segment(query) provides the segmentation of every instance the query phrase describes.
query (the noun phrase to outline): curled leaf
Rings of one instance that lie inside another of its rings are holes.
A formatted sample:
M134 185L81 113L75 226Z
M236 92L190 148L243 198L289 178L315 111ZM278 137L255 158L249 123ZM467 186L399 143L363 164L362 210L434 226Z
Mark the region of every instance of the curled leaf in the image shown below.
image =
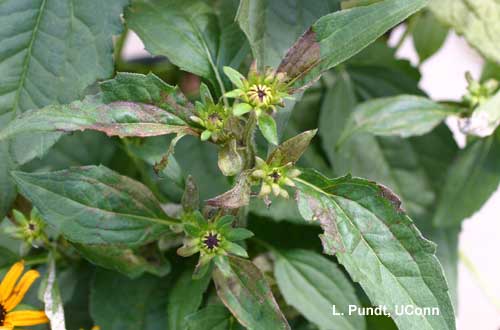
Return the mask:
M281 144L270 154L268 158L267 163L274 166L279 166L298 161L309 145L311 141L316 134L317 130L309 130L289 139Z
M207 200L206 203L211 206L221 208L236 209L248 205L250 201L251 188L250 184L248 180L250 173L249 171L243 171L239 177L234 187L230 190L214 198Z

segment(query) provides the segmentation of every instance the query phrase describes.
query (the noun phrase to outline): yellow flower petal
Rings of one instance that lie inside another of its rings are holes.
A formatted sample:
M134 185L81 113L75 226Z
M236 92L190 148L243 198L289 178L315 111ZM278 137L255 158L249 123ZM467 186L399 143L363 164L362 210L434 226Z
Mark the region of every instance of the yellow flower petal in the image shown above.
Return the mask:
M30 326L48 323L49 321L44 312L42 311L14 311L16 312L11 312L6 315L5 323L9 323L15 326Z
M10 311L16 307L21 301L33 283L40 275L38 271L34 270L29 270L31 271L26 272L11 293L10 297L5 300L4 307L6 311Z
M13 330L13 327L9 326L0 326L0 330Z
M0 303L4 303L10 296L13 289L18 279L21 275L24 269L24 262L22 261L14 264L5 276L0 285Z

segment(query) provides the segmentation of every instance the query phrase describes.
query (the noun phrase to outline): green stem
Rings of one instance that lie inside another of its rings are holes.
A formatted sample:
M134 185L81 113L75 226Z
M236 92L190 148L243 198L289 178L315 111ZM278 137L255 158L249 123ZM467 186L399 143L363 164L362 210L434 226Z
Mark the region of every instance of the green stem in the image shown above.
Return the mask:
M477 283L485 295L496 308L500 311L500 301L496 297L492 295L489 286L485 282L483 278L479 272L470 258L460 249L459 254L460 260L467 269L475 279Z
M123 48L128 34L128 30L126 27L125 29L116 41L113 55L115 63L115 67L121 67L124 61L123 60L122 56Z

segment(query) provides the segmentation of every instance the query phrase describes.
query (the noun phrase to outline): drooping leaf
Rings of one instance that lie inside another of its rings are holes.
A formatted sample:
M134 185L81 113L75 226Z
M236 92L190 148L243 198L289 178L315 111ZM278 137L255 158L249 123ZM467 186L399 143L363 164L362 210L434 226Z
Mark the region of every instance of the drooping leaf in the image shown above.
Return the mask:
M340 0L329 0L325 1L319 0L299 1L301 0L275 0L271 1L265 0L244 0L240 2L237 19L241 28L245 33L250 43L254 57L260 68L266 66L277 67L284 55L287 49L291 47L296 40L313 22L323 16L336 11L340 9Z
M56 268L55 259L52 253L49 257L48 271L43 281L41 290L44 303L45 307L45 313L50 321L51 330L66 330L65 318L63 304L59 288L57 281L56 272Z
M68 105L51 105L39 110L27 111L7 125L0 133L0 139L12 138L17 135L36 132L67 132L89 130L101 131L110 136L135 136L142 137L155 136L176 133L182 133L194 132L179 118L159 108L146 104L127 102L116 102L108 104L102 104L97 98L88 97L83 101L76 101Z
M21 193L36 206L45 221L72 242L86 244L123 244L128 246L141 245L158 238L160 234L169 231L169 224L176 224L177 220L168 217L161 208L158 202L149 190L142 184L129 178L120 175L102 166L90 166L48 173L33 173L13 172L13 176Z
M117 245L94 245L78 244L74 243L73 246L75 246L80 254L92 263L101 267L119 272L131 278L136 278L145 273L149 273L160 277L168 274L171 268L170 263L161 256L147 255L145 256L125 246Z
M216 6L203 2L197 2L177 0L157 1L136 2L130 7L125 16L128 26L138 34L143 41L148 51L155 55L167 56L170 61L182 69L204 78L208 80L212 88L220 94L230 87L222 71L223 66L238 67L246 55L244 35L238 28L235 22L229 17L228 12L234 8L234 2L224 0L220 10L216 10Z
M270 288L260 270L250 261L236 257L229 257L232 273L229 277L224 276L220 270L216 269L213 278L220 298L226 306L244 327L250 330L273 329L291 329L285 318L281 312L273 296Z
M356 54L373 42L391 28L427 4L427 0L387 0L372 5L354 8L350 10L341 11L324 16L314 23L310 29L292 46L278 68L278 72L286 72L294 88L302 88L309 85L321 76L323 72L343 62Z
M199 308L202 302L203 296L211 280L211 274L208 273L200 279L196 280L193 279L193 271L190 269L181 274L181 275L176 281L172 288L168 298L167 308L168 328L174 330L182 330L186 329L188 322L186 318L191 314L196 312Z
M401 96L377 99L363 103L353 110L352 114L338 142L340 144L354 134L361 132L365 132L381 136L400 136L404 138L413 136L426 134L442 122L446 117L457 113L458 111L452 107L440 104L423 97L406 95Z
M433 223L439 227L447 227L460 225L461 222L472 215L481 208L481 207L497 189L500 183L500 132L498 129L495 134L485 139L474 141L459 153L455 162L448 171L444 184L443 191L438 202L436 212L433 219Z
M132 280L116 273L99 269L96 272L93 279L90 297L90 309L91 315L95 323L99 325L102 329L113 330L159 330L167 328L166 311L166 299L168 292L168 279L159 279L152 276L143 276L138 279Z
M276 280L281 292L288 304L293 306L310 321L318 325L320 329L357 330L365 330L365 319L359 315L349 315L349 306L360 306L360 303L354 292L354 288L335 263L314 252L305 250L288 250L276 254L275 273ZM332 316L330 310L323 307L334 305L338 313L343 313L343 316Z
M186 318L187 330L243 330L243 327L237 323L237 321L233 318L228 310L224 306L220 305L210 305L197 312L190 315Z
M396 305L411 305L415 307L424 307L439 308L439 315L397 315L394 320L400 329L455 329L455 317L442 267L435 255L436 248L434 244L424 238L403 210L399 198L387 188L366 180L348 176L335 179L328 179L317 172L305 169L300 179L295 179L299 191L298 198L299 210L306 220L318 221L323 229L322 242L326 253L334 254L355 281L359 282L374 305L386 305L389 311L394 314Z
M249 204L250 200L251 189L251 185L249 181L249 171L243 171L237 179L235 184L233 188L222 194L210 199L206 201L206 204L215 207L232 209L236 209L240 208Z
M439 1L431 1L429 7L435 16L445 24L453 28L459 35L463 35L472 46L487 58L497 63L500 63L500 4L495 0L443 0Z
M412 33L414 44L421 63L423 62L435 54L443 45L448 35L448 29L439 23L433 13L429 11L423 11L418 17Z

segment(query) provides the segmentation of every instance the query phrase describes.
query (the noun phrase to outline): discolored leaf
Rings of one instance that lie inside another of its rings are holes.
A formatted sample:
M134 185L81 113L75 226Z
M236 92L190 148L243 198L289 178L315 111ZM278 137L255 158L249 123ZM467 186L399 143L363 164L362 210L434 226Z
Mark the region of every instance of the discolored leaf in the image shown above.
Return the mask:
M297 135L287 140L274 149L272 153L268 156L267 163L277 166L281 166L289 163L293 163L297 162L309 146L309 145L316 134L317 130L310 130Z
M220 148L218 152L218 165L223 175L228 176L232 176L236 175L242 171L244 166L245 160L245 156L244 151L238 150L237 141L235 140L231 140Z
M277 330L291 328L281 312L273 296L270 288L260 270L250 261L236 257L229 257L232 273L229 277L224 276L219 270L215 270L213 278L216 286L218 295L225 305L244 327L250 330L257 330L270 329Z
M249 172L245 170L238 178L236 183L232 189L218 196L213 198L206 201L206 204L212 206L222 208L236 209L245 206L249 204L251 191L251 186L248 180L249 176Z
M68 105L53 105L38 110L25 112L0 131L0 139L12 138L17 135L36 132L66 132L92 130L104 132L109 136L135 136L142 137L155 136L176 133L186 133L196 134L179 118L159 108L150 105L128 102L116 102L108 104L103 104L97 99L89 97L82 101L76 101Z
M442 267L435 255L436 246L424 238L407 215L401 210L399 199L387 189L369 181L348 176L336 179L328 179L317 172L305 169L300 179L295 179L298 189L298 198L299 210L306 220L318 221L323 229L322 241L325 252L329 254L336 254L338 260L346 269L354 280L361 285L374 305L385 305L394 316L396 305L410 305L416 307L439 308L439 315L397 315L394 320L400 329L455 329L455 317Z
M323 72L337 65L353 56L373 42L391 28L427 4L427 0L388 0L371 5L354 8L350 10L341 11L324 16L314 23L310 29L292 46L279 66L278 71L286 73L293 88L298 89L308 86L320 77Z
M13 172L13 176L21 193L36 206L45 221L72 242L86 244L123 244L129 246L137 246L154 240L169 230L169 225L178 223L178 221L167 216L151 192L142 184L102 166L89 166L61 171L46 173L35 173Z
M266 66L277 67L287 49L291 47L298 37L316 20L322 16L340 9L340 0L310 0L306 1L296 0L275 0L271 1L265 0L242 0L238 11L237 20L241 28L245 33L250 43L254 57L260 68Z

